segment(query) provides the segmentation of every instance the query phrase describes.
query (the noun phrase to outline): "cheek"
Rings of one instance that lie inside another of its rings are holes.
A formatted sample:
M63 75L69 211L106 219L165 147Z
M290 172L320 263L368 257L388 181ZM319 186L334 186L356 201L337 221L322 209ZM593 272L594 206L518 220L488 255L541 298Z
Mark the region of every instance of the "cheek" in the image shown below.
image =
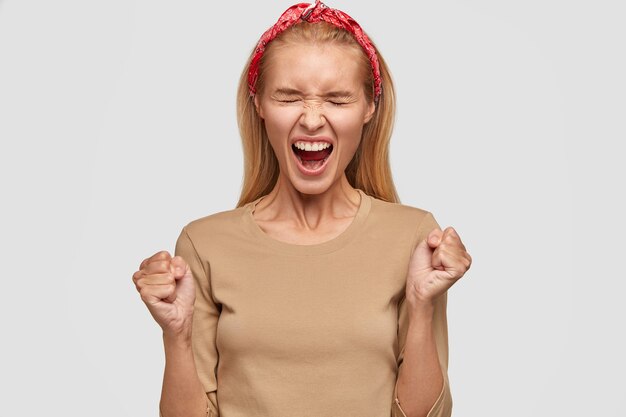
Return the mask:
M281 153L284 148L298 116L295 111L288 109L276 109L268 108L265 112L265 117L264 122L268 137L271 144L277 154Z
M335 113L330 121L336 133L339 137L339 140L343 139L345 141L356 142L355 149L361 137L363 125L362 120L362 115L349 112L344 112L342 113Z

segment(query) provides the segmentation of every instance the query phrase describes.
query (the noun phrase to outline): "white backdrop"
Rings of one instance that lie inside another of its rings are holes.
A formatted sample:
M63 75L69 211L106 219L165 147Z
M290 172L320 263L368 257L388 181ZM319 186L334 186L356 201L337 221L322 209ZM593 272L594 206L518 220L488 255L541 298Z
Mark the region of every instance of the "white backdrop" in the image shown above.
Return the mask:
M397 87L399 108L391 155L394 177L403 203L432 211L442 227L455 226L473 257L473 267L449 292L450 374L456 416L623 416L626 409L623 378L625 372L623 239L625 223L623 148L626 107L624 2L543 0L508 2L483 0L425 2L328 0L328 5L349 12L372 37L390 65ZM0 91L2 288L1 293L0 416L157 416L164 360L161 335L130 279L142 259L161 249L172 250L180 228L190 220L236 206L242 178L242 152L235 119L235 87L247 56L260 35L292 1L245 1L231 2L139 0L0 0Z

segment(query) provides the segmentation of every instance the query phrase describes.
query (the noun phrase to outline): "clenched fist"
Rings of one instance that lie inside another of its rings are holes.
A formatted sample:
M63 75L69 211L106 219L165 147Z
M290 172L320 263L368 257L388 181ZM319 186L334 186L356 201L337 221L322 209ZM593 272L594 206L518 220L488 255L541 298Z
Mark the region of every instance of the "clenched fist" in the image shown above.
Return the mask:
M161 251L142 261L138 271L134 273L132 278L141 297L155 320L163 330L164 335L177 337L191 338L191 325L195 295L195 286L191 269L185 260L179 256L172 257L168 251Z
M417 245L410 260L406 286L406 297L411 306L415 306L421 303L430 303L446 291L459 279L464 275L471 265L472 260L456 231L451 226L442 231L438 228L431 231L426 238Z

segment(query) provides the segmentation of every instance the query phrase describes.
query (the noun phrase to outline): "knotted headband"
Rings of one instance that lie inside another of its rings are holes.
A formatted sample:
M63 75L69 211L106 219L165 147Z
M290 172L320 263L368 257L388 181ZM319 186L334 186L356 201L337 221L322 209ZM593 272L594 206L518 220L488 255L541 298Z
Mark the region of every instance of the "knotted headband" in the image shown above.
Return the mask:
M268 43L285 30L301 20L313 23L324 21L349 31L364 50L371 64L374 81L374 98L376 102L382 90L378 57L370 40L356 21L344 12L327 6L319 0L313 4L301 3L289 7L280 17L277 22L262 35L257 45L249 67L248 78L249 91L251 96L256 95L256 84L258 77L259 63Z

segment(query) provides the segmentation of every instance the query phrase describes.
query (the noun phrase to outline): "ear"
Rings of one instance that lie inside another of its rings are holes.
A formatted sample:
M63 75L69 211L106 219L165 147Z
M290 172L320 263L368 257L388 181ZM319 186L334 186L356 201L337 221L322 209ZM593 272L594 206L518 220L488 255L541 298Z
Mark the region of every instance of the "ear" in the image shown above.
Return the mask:
M364 120L364 124L366 124L370 121L373 116L376 109L376 106L374 102L373 101L368 103L367 111Z
M261 119L264 119L263 113L259 102L258 94L255 94L254 97L254 103L257 113Z

